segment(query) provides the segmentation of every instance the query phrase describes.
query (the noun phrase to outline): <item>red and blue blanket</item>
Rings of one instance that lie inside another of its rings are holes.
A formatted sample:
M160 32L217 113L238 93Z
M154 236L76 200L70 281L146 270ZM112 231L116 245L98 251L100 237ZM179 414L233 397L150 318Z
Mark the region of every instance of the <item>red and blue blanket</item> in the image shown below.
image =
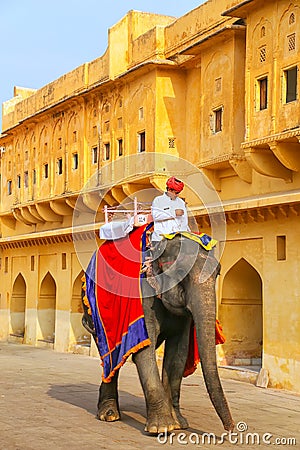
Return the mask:
M116 240L106 240L93 255L85 274L85 281L86 299L90 308L95 328L97 344L103 367L102 380L109 383L114 374L124 363L129 355L150 344L145 324L142 303L142 297L140 283L140 272L142 260L143 248L146 244L146 233L149 226L145 225L134 229L127 237Z

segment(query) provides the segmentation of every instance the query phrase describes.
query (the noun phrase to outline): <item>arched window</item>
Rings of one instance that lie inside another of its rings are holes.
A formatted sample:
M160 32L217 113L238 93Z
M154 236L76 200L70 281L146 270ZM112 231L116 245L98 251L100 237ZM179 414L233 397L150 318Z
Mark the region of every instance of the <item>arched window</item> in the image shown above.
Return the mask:
M26 284L23 277L20 273L14 282L13 287L10 308L11 330L11 334L18 336L24 336L25 328L25 316L26 294Z
M53 278L48 271L41 284L40 293L37 306L38 314L38 321L39 325L38 340L46 341L52 343L54 342L55 334L55 321L56 299L56 284Z
M260 365L261 361L262 347L262 321L263 317L262 312L262 281L259 274L252 265L247 262L243 257L226 273L223 282L222 297L218 315L226 337L226 342L223 346L225 357L227 364L234 365Z
M82 278L84 274L82 270L75 280L73 286L71 304L71 312L70 316L71 330L71 343L77 345L90 346L91 342L91 335L87 331L82 325L83 309L81 297L82 293Z

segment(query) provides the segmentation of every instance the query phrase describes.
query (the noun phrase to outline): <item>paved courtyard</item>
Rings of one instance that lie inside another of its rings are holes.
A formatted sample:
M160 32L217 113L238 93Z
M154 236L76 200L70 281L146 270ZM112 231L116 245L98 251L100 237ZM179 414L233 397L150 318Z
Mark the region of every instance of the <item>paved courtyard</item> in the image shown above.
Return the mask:
M72 450L133 449L151 450L161 448L180 449L189 448L248 449L271 448L300 448L300 396L287 391L259 388L249 383L223 378L223 384L237 428L232 436L221 436L224 431L220 421L210 403L201 374L196 374L184 379L182 389L182 412L189 419L190 429L165 436L149 436L143 431L145 420L145 403L134 364L128 361L120 372L120 404L122 412L122 421L111 423L100 422L95 417L99 383L101 376L101 368L98 358L75 354L59 353L49 349L35 348L25 345L6 343L0 343L0 450L51 450L68 449Z

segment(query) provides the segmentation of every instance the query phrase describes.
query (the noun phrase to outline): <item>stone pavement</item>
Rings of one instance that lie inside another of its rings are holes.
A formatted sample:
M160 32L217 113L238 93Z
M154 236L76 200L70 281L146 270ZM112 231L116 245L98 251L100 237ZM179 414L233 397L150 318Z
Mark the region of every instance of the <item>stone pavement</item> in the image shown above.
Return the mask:
M134 364L128 361L121 370L120 379L120 404L122 412L122 421L111 423L100 422L95 417L99 383L101 376L101 370L98 358L68 353L59 353L49 349L36 348L25 345L6 343L0 343L0 450L52 450L138 449L149 450L163 448L177 449L192 448L243 449L276 448L300 448L300 396L287 391L257 388L252 384L229 379L223 379L223 386L229 402L234 420L239 425L235 435L222 438L223 429L220 421L212 407L204 386L201 374L196 374L184 379L182 389L182 412L189 419L190 429L183 431L179 431L166 437L149 436L143 432L145 417L145 403Z

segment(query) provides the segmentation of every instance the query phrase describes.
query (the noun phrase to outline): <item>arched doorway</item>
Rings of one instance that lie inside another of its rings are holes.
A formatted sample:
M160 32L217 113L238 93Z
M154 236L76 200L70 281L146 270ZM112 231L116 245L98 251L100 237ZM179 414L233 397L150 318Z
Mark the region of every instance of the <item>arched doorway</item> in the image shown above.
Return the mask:
M248 263L243 257L227 272L224 278L223 285L221 302L219 310L219 318L224 330L226 341L223 345L224 359L224 363L228 365L241 366L261 366L263 332L262 313L262 281L260 276L253 266Z
M25 319L26 297L26 284L23 277L20 273L16 279L13 285L11 301L10 308L10 321L11 329L10 334L14 336L20 337L24 337L25 327Z
M49 271L44 278L41 284L40 292L37 311L39 328L38 336L38 340L47 342L54 343L55 335L55 322L56 300L56 285L54 280Z
M71 304L71 316L70 314L71 330L70 343L89 347L91 343L91 336L83 326L82 321L83 310L81 298L82 282L82 278L85 272L81 271L81 273L77 277L73 285Z

